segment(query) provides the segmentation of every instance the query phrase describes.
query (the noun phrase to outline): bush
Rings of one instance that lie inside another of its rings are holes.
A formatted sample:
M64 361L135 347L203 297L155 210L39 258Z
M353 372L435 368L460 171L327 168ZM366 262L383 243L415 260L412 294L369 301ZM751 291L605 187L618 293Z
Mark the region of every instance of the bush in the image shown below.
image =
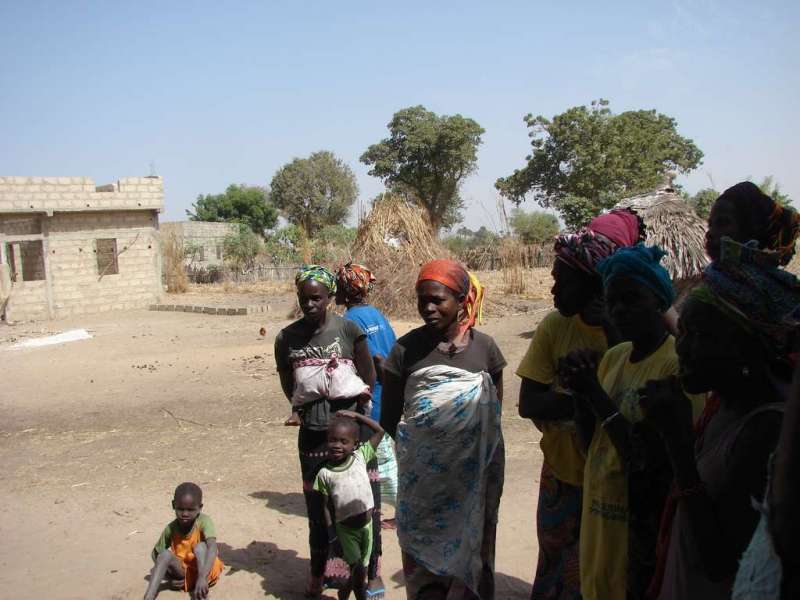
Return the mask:
M240 225L238 233L228 234L223 240L224 255L226 262L238 270L247 270L252 269L255 264L257 255L262 252L264 245L261 237L254 233L250 228L245 225Z

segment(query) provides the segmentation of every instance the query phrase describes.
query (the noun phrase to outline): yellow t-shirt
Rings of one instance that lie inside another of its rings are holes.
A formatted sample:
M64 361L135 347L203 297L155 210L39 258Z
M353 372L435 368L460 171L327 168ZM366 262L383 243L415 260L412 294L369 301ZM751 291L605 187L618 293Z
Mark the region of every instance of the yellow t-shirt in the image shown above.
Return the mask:
M628 481L617 451L604 429L597 423L592 441L587 454L584 475L582 515L580 538L580 561L581 589L584 600L625 600L628 562ZM630 363L631 342L624 342L608 350L598 368L598 378L603 388L625 418L635 424L643 419L638 392L648 381L666 378L678 374L678 360L675 350L675 339L670 335L659 349L647 358L637 363ZM694 419L698 416L703 407L705 396L689 396L693 406Z
M537 328L527 351L516 372L518 376L549 385L556 391L563 391L557 380L557 370L558 361L570 352L580 349L591 349L603 353L607 347L606 335L601 327L586 325L579 316L567 317L563 316L556 310L546 316ZM545 460L559 480L574 486L581 486L583 481L584 458L573 421L559 421L555 422L536 422L537 427L543 432L540 444Z

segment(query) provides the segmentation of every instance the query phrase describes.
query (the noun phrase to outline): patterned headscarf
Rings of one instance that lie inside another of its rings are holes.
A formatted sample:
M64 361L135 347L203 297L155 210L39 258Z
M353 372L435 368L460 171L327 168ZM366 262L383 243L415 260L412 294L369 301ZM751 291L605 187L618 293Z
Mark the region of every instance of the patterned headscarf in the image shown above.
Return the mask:
M365 266L349 262L338 268L336 273L337 283L340 290L342 290L347 298L365 298L372 290L376 279L372 274Z
M471 328L482 319L482 308L485 290L476 277L455 261L444 259L438 259L430 262L422 266L417 281L417 287L422 281L429 280L436 281L444 285L460 296L464 296L465 314L461 317L459 331L463 332Z
M588 226L573 234L563 234L556 237L555 244L555 250L557 258L573 268L592 275L596 274L596 265L602 260L613 254L618 248L630 246L644 240L643 225L639 217L629 210L615 210L592 219Z
M644 285L652 291L659 301L661 310L665 311L674 303L675 293L668 271L660 264L661 258L667 254L658 246L645 246L642 242L634 246L620 249L611 256L598 263L596 268L603 280L603 285L607 288L610 282L617 277L628 277Z
M777 252L781 265L787 265L790 261L795 252L795 246L800 230L800 215L792 208L783 206L761 191L759 187L748 181L738 183L724 191L716 201L730 201L739 215L740 221L753 229L754 236L760 248Z
M336 277L329 270L321 265L303 265L298 271L295 277L295 284L298 288L307 281L312 280L319 282L327 288L330 294L334 294L337 288L336 283Z
M770 263L774 260L773 254L759 250L754 243L740 244L726 237L722 239L721 246L722 255L720 260L708 266L703 274L703 285L692 291L691 296L695 299L713 306L744 330L760 339L766 348L779 357L788 355L793 337L800 326L798 311L800 304L800 281L792 274Z

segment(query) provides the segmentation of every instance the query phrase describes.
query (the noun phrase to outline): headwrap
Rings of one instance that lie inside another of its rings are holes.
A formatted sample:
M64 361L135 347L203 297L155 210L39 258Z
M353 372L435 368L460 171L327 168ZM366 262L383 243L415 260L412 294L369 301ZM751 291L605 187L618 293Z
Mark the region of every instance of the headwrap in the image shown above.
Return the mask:
M775 253L762 251L755 247L755 242L740 244L726 237L721 240L721 259L707 267L703 274L703 284L691 292L691 297L714 307L745 331L757 337L775 357L786 357L790 351L792 339L799 326L798 311L800 304L800 281L793 274L777 267Z
M602 278L604 287L608 287L609 283L617 277L628 277L644 285L652 291L659 301L660 308L665 311L671 306L675 298L675 294L670 277L667 271L660 263L661 258L667 254L659 246L645 246L642 242L634 246L620 249L614 254L598 263L596 269Z
M760 248L773 251L778 254L781 265L787 265L794 254L796 241L800 232L800 215L792 208L783 206L764 193L752 182L747 181L739 183L724 191L716 201L724 200L731 202L739 216L740 222L745 223L753 229L755 238Z
M336 278L329 270L321 265L304 265L300 267L295 277L295 284L298 288L307 281L312 280L319 282L327 288L330 294L336 293Z
M337 284L344 293L347 298L359 297L364 298L372 291L376 279L369 270L365 266L350 262L338 268L336 274Z
M555 251L557 258L572 267L589 274L596 274L595 268L598 262L614 253L618 248L631 246L643 240L643 225L638 216L628 210L615 210L596 217L585 227L573 234L563 234L556 237L555 244Z
M459 331L463 332L471 328L478 322L482 320L482 308L485 290L476 277L461 266L458 262L445 259L439 259L427 263L421 267L417 280L417 287L422 281L429 280L436 281L446 286L459 296L464 296L464 314L461 318Z

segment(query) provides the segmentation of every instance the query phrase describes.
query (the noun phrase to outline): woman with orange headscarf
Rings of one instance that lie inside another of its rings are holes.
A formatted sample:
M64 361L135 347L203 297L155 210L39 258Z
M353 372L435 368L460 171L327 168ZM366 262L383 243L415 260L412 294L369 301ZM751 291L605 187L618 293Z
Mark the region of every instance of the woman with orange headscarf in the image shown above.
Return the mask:
M408 598L494 600L494 554L498 508L503 485L504 451L501 427L502 373L507 362L491 337L473 329L481 314L483 290L479 282L458 263L448 260L435 260L423 266L417 280L418 311L425 324L399 339L383 366L384 383L381 425L396 439L399 477L397 524Z

